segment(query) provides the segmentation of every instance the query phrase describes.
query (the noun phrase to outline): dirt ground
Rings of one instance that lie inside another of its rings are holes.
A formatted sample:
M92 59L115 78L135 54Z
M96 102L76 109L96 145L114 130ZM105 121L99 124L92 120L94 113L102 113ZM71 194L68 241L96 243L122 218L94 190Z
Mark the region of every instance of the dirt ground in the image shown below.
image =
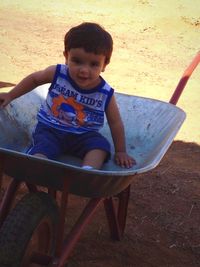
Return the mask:
M114 50L112 60L103 76L117 91L132 94L168 101L183 72L199 49L200 37L200 9L199 0L155 1L151 0L87 1L75 0L70 4L65 1L43 0L11 1L5 0L0 2L0 86L1 90L8 90L26 75L52 64L63 63L63 36L68 28L84 21L95 21L103 25L112 34L114 41ZM127 221L124 238L119 242L114 242L110 239L104 211L101 207L84 233L74 251L70 260L69 267L200 267L200 119L200 68L196 69L188 83L177 105L187 112L187 119L169 150L157 168L147 173L135 176L135 180L132 184ZM84 202L83 198L71 196L69 204L69 227Z
M199 182L200 176L200 167L198 163L200 159L200 150L199 146L193 143L188 143L180 141L176 141L172 145L159 167L148 173L136 176L131 188L131 193L125 234L122 240L113 242L110 238L104 211L102 207L97 213L92 223L88 227L73 253L69 267L101 267L105 266L112 267L196 267L200 266L200 233L199 229L200 221L200 186ZM73 219L74 210L79 210L81 205L81 199L76 200L72 197L72 205L69 210L69 213Z

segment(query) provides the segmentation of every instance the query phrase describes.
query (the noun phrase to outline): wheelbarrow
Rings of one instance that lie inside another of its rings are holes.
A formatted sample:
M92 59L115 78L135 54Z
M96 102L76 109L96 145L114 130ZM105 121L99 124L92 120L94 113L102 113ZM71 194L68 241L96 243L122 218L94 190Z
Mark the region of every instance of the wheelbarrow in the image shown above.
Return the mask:
M186 115L184 111L176 106L178 100L190 76L200 61L200 53L198 53L186 70L180 80L169 102L137 96L115 93L125 127L127 148L129 154L136 159L137 164L128 170L115 165L113 158L103 166L101 170L88 170L82 169L80 159L63 154L57 161L32 156L25 153L31 142L31 136L36 120L36 115L39 107L47 93L48 85L41 86L29 93L13 101L7 108L0 111L0 180L6 179L6 175L10 177L10 182L6 189L1 202L0 211L0 267L54 266L59 267L67 266L70 256L86 226L91 222L92 218L99 206L103 203L112 240L121 240L125 229L129 198L131 185L137 175L151 170L159 164L174 139L185 119ZM70 194L87 198L88 201L78 219L74 224L67 235L65 235L65 223L68 198ZM16 196L21 184L25 185L27 191L21 199L16 202ZM102 132L112 143L107 121ZM112 155L115 150L112 146Z

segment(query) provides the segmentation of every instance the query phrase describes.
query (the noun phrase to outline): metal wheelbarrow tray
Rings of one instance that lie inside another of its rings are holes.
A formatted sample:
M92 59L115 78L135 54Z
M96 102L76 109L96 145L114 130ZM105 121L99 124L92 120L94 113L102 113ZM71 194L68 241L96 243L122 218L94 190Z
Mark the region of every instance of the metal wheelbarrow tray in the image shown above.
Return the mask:
M39 102L37 91L48 89L43 87L16 100L6 110L2 110L0 114L1 125L0 134L0 154L3 158L4 170L6 174L16 179L62 190L64 178L68 181L70 193L87 197L104 197L111 196L120 192L130 184L135 174L145 172L155 167L161 160L174 138L185 118L185 113L179 108L171 104L151 99L121 94L117 94L117 101L120 108L125 128L128 152L131 155L136 159L137 165L130 169L124 169L116 165L112 159L100 170L94 170L90 171L84 170L80 167L80 162L78 159L63 155L58 161L48 160L37 158L33 156L24 154L31 142L31 132L36 122L35 118L36 110L39 106L31 107L32 102ZM107 122L102 132L112 143Z
M104 204L110 230L111 238L118 240L122 237L125 226L131 184L137 174L149 171L158 165L176 136L186 116L185 112L175 105L190 75L199 62L199 53L189 67L189 74L186 78L185 72L169 103L153 99L117 93L116 96L125 128L127 148L129 154L136 159L137 164L129 169L124 169L116 165L112 159L99 170L83 170L79 159L64 155L56 161L34 157L25 153L31 142L31 134L36 123L36 113L48 89L47 85L39 87L30 93L15 100L5 109L0 111L0 177L7 175L13 178L4 195L0 210L1 236L6 235L9 230L7 225L14 225L13 220L15 215L20 213L20 204L23 211L29 204L31 198L39 198L38 206L44 206L44 210L49 211L49 207L58 211L57 216L49 216L44 212L43 216L38 216L38 220L34 223L31 235L27 233L23 246L18 254L11 249L12 245L9 241L3 246L1 242L5 242L5 238L0 238L0 265L29 267L33 262L45 265L61 267L66 263L83 230L90 220L101 202ZM66 238L64 238L64 231L65 215L67 204L67 198L69 194L87 197L89 201L79 218ZM18 187L21 183L25 183L29 192L23 201L9 213ZM29 240L35 235L41 235L42 228L42 243L38 241L37 249L32 250ZM107 122L101 132L109 139L112 145L111 137ZM57 190L61 191L61 201L57 204L56 197ZM41 191L39 185L48 189L48 193ZM113 197L118 198L118 204L116 208ZM10 259L16 256L15 263ZM33 210L37 214L37 209Z

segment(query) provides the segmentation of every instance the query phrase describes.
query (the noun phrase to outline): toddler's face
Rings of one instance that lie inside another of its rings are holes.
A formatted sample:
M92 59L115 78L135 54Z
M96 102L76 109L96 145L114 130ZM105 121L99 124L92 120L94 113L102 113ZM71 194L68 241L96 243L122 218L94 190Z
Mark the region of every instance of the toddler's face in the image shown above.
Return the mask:
M78 86L82 89L91 89L97 86L100 82L100 76L99 78L100 73L104 71L106 66L105 62L105 58L106 59L104 55L98 55L93 53L87 52L82 48L73 48L68 51L69 52L64 52L64 55L66 59L66 64L68 64L69 69L69 73L71 77Z

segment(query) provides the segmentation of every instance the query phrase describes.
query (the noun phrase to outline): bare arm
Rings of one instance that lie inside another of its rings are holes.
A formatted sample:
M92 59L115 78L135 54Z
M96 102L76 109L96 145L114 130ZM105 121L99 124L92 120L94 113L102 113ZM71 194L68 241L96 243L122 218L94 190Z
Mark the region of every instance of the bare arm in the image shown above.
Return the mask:
M132 167L135 163L135 160L127 154L126 149L126 145L124 127L114 95L113 95L109 104L106 111L106 114L112 137L115 149L115 159L116 163L122 167L126 167L128 168Z
M35 72L31 74L26 77L21 81L10 91L6 93L1 93L0 96L0 107L4 107L8 104L13 100L31 91L38 86L47 83L51 83L53 80L56 68L56 66L51 66L43 70Z

